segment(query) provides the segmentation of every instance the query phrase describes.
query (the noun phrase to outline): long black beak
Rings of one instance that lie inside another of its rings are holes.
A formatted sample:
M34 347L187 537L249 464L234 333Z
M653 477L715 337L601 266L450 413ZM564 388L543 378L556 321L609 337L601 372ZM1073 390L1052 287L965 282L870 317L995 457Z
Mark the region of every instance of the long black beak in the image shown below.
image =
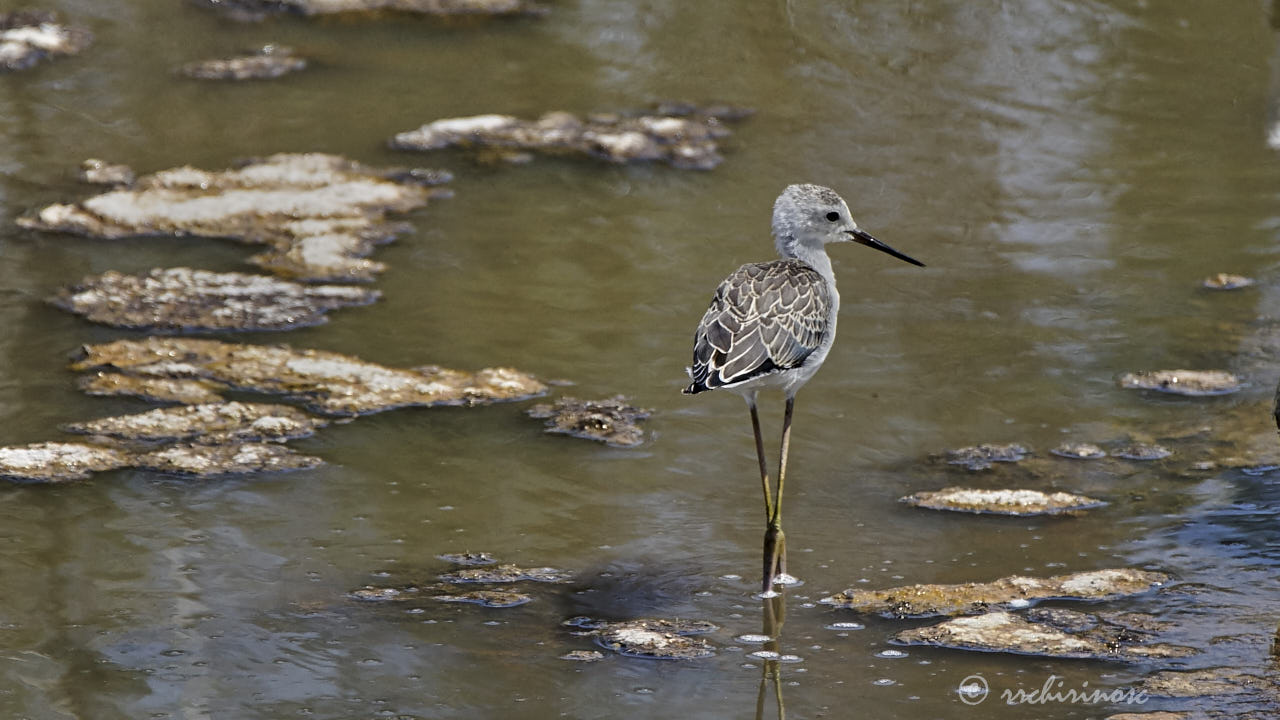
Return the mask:
M896 258L917 266L924 267L924 263L918 261L904 254L897 251L860 229L847 231L854 241L869 247L886 253Z

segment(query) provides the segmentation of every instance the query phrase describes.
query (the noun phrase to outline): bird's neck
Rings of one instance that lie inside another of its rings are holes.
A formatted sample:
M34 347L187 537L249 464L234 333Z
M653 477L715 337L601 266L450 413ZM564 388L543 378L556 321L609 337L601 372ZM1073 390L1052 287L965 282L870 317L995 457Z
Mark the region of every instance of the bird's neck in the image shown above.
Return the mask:
M801 261L813 268L824 278L833 290L835 286L835 280L833 268L830 259L822 245L813 246L793 240L789 242L777 242L779 253L785 258L793 258Z

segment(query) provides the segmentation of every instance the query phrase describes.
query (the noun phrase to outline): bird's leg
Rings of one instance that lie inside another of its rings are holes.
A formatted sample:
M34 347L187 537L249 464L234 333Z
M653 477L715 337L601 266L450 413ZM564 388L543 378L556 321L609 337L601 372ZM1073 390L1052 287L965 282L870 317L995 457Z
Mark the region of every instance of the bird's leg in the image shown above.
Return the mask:
M794 395L787 394L786 401L781 443L777 491L769 521L769 529L776 534L777 541L775 566L773 572L774 576L786 574L786 552L785 537L781 528L781 508L790 440L790 436L794 404Z
M778 568L779 529L775 527L774 520L777 512L768 476L767 465L757 409L755 392L745 396L750 411L764 499L766 520L768 525L764 538L762 592L766 596L772 593L772 584Z
M766 521L771 521L774 513L772 495L767 470L767 465L758 415L755 394L751 393L746 399L750 412L760 472L765 505Z

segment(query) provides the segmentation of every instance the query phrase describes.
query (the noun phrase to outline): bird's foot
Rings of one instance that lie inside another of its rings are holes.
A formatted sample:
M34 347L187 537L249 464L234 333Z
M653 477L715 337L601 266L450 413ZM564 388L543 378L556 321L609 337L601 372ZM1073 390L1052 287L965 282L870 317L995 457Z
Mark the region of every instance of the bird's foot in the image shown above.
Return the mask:
M781 572L774 576L773 581L773 585L780 585L786 587L792 587L802 585L804 581L785 572Z

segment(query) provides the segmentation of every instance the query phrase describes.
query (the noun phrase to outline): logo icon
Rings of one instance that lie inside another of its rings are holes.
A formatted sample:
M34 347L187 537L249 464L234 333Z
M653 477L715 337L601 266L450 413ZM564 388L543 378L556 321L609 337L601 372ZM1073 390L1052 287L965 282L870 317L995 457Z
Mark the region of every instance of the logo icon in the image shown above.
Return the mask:
M977 705L983 702L989 693L989 687L987 682L982 675L975 674L966 677L961 681L957 689L961 701L969 705Z

